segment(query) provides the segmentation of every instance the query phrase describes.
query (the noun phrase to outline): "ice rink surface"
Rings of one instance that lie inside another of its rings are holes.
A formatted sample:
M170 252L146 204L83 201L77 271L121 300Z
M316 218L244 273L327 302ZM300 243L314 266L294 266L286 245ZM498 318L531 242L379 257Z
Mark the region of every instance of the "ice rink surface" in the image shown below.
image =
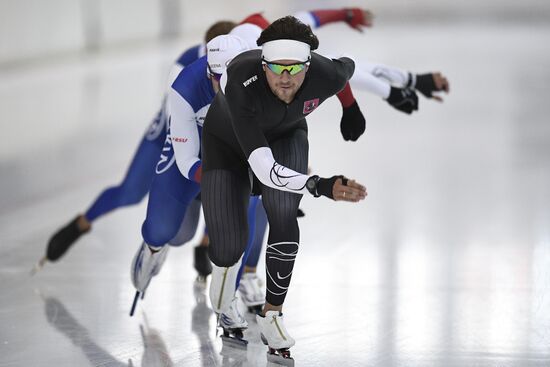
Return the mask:
M420 112L407 117L371 94L354 92L367 118L367 133L356 143L344 142L339 133L340 107L336 100L328 101L309 117L311 168L322 177L342 173L367 185L369 195L364 202L354 205L307 197L302 202L301 245L284 311L287 329L297 342L292 351L296 366L436 366L521 367L550 365L550 54L548 45L550 26L524 24L484 24L480 22L406 26L382 24L362 35L334 25L318 31L323 51L349 54L418 72L440 70L450 78L451 92L442 104L420 97ZM200 39L200 34L179 41L27 63L0 72L0 366L268 366L256 323L249 315L248 351L222 347L205 290L194 286L191 250L197 239L180 248L172 248L161 274L154 279L134 318L128 314L134 291L129 278L131 259L139 244L146 202L99 218L93 229L62 259L31 278L28 271L44 253L47 240L56 229L87 208L100 190L119 181L144 130L160 105L164 74L177 53Z

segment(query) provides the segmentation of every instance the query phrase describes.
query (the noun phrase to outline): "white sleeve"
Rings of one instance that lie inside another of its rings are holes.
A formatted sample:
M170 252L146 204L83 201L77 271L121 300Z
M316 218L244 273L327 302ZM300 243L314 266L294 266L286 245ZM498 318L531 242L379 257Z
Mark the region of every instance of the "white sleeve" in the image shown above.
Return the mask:
M387 81L392 85L399 87L405 87L409 80L409 73L403 70L393 67L381 64L373 63L364 60L356 64L356 69L359 68L363 69L368 72L377 77L383 79Z
M172 144L174 151L177 165L182 175L188 179L193 180L193 177L190 177L190 170L199 162L200 140L195 114L190 104L179 94L175 90L171 89L168 94L168 105L170 116L170 131Z
M249 164L252 170L261 183L269 187L283 191L285 191L302 194L309 192L305 186L309 176L299 173L277 163L274 158L271 149L267 147L261 147L254 150L250 155L248 159Z
M350 81L352 88L369 92L379 96L384 99L388 99L391 89L391 85L387 82L362 69L356 67L353 75Z
M371 73L371 66L375 64L365 63L357 60L353 55L347 54L343 54L338 57L346 57L352 59L355 64L355 70L353 75L350 80L352 88L372 93L384 99L388 99L391 89L391 84L381 78L377 78L374 74ZM330 53L324 53L323 56L333 59L338 58Z

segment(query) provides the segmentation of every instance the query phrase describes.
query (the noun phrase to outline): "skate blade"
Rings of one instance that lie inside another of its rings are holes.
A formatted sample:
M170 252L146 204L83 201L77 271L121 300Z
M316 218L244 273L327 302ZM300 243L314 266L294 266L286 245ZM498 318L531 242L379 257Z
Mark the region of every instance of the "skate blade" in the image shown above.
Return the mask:
M140 292L138 291L136 291L135 295L131 308L129 315L131 318L134 315L135 309L137 305L138 300L140 295Z
M224 345L246 349L247 347L248 341L244 339L236 338L238 337L227 336L221 335L222 343L223 341Z
M216 339L219 334L220 326L219 328L220 322L220 314L218 313L216 313Z
M294 359L291 357L286 358L278 354L272 354L268 351L267 353L268 367L270 363L271 364L283 366L294 367L295 363L294 364Z
M264 333L260 333L260 337L263 344L267 346L268 345L268 341L267 340L263 334Z
M37 262L31 270L30 272L30 276L34 276L37 272L41 270L47 261L47 257L45 256L44 256Z

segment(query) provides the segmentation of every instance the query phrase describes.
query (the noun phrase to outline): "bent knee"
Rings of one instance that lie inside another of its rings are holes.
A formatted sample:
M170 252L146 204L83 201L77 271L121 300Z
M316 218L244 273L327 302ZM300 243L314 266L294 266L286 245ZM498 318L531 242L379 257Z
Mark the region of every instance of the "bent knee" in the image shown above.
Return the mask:
M165 225L153 225L146 221L142 227L142 234L144 241L148 244L152 246L162 246L168 243L176 236L177 232L177 226Z
M226 248L225 251L220 251L215 244L211 243L209 246L209 250L208 252L210 260L217 266L222 267L230 267L237 263L242 255L242 252L237 250L228 252Z

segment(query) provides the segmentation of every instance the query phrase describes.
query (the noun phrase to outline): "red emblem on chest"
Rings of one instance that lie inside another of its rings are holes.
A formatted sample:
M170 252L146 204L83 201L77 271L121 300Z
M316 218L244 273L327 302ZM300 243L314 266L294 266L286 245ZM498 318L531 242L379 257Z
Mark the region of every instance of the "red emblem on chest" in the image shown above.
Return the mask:
M319 106L319 98L315 98L317 99L309 100L304 102L303 113L304 114L308 114L310 113Z

